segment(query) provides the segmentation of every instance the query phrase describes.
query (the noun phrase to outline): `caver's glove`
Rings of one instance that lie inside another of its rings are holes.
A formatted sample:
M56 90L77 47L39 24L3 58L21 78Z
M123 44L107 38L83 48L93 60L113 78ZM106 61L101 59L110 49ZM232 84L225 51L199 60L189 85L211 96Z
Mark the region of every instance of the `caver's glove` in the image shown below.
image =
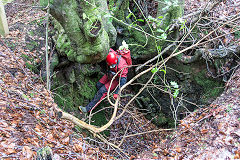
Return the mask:
M114 94L113 96L114 100L115 98L116 100L119 95L118 94Z
M127 79L126 77L120 77L120 86L117 86L116 91L115 89L114 94L117 94L118 95L119 90L125 83L126 85ZM116 97L117 97L117 96L116 95Z
M116 73L110 70L109 70L107 75L109 80L111 80Z
M83 113L87 113L87 111L86 107L80 106L79 105L79 110Z

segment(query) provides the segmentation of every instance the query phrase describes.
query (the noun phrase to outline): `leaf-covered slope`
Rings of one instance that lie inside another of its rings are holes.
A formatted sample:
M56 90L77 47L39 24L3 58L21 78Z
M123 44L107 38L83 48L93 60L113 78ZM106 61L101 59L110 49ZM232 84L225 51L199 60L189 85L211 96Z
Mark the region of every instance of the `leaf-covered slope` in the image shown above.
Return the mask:
M159 154L158 156L162 158L171 157L175 159L240 159L240 147L239 143L240 135L240 92L240 67L231 78L227 84L226 89L222 95L218 98L207 108L203 109L199 109L198 111L194 112L183 120L181 120L181 124L173 135L167 139L163 140L153 151Z
M99 157L104 155L98 151L92 148L83 140L84 138L76 134L72 130L74 126L72 123L62 120L57 120L53 111L53 107L56 105L50 94L46 89L39 76L33 73L28 69L26 68L25 63L21 58L21 54L31 54L23 51L24 50L16 51L18 50L12 51L8 47L2 46L0 48L0 126L0 158L11 158L30 159L36 157L36 152L43 147L48 146L52 148L55 157L59 157L66 158L70 157L80 159L96 159L95 154L97 153Z
M42 59L38 55L44 55L44 51L45 39L37 34L36 30L40 28L36 26L45 24L45 13L39 10L34 9L30 6L20 1L16 1L10 5L4 6L8 9L7 11L10 33L7 37L0 37L0 111L0 158L17 159L35 159L38 150L44 147L49 146L52 150L55 159L95 159L107 157L96 148L94 148L87 143L85 138L81 134L77 134L73 131L74 125L68 121L56 119L53 107L56 106L52 97L51 93L46 90L44 84L39 75L33 73L34 68ZM16 7L19 12L14 12L14 5L18 4L18 3L23 5ZM44 29L41 33L45 36Z

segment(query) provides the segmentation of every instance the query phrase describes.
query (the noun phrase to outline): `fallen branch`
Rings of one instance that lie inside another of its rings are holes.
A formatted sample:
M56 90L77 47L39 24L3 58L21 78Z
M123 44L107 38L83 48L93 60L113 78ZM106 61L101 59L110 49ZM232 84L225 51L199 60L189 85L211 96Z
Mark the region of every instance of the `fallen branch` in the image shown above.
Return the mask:
M56 107L53 109L56 111L58 119L59 118L66 119L71 121L78 126L82 128L84 128L88 130L93 132L94 133L99 133L107 129L114 121L116 117L117 111L117 106L119 99L118 97L117 99L114 106L114 110L113 114L111 118L108 122L109 123L107 123L101 127L97 127L93 125L91 125L81 120L80 120L74 116L68 113L61 110L60 108Z
M125 153L124 152L120 147L108 141L102 136L98 134L97 133L96 137L103 141L105 143L117 149L122 153L129 158L127 154Z
M158 132L167 131L171 131L175 129L156 129L158 130L153 130L139 133L128 135L123 137L123 138L127 138L140 135L146 134L154 132Z

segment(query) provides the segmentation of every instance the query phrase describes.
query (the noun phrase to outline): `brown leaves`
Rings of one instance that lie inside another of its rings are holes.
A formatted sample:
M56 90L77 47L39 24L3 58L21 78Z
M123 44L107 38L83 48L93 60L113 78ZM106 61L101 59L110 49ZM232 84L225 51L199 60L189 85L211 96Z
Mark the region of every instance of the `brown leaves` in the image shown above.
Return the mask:
M182 152L182 148L181 147L177 147L179 148L176 148L176 152L181 153Z
M22 148L23 157L22 155L23 160L24 159L29 159L33 158L34 152L29 148L31 147L25 146Z
M66 145L70 144L69 143L70 138L68 137L65 138L61 140L62 144Z
M35 126L35 131L40 132L41 132L42 126L38 124Z
M0 101L0 111L2 111L6 109L7 103L6 101ZM0 93L1 93L1 92L0 91Z
M163 153L166 157L169 153L170 152L166 149L165 150L164 148Z
M237 151L233 152L235 153L234 159L240 159L240 146Z
M82 143L81 145L79 144L74 144L74 151L78 153L83 153L82 147Z
M7 154L11 154L16 153L15 146L17 144L14 143L12 143L8 145L7 148L6 152Z
M17 153L17 152L15 148L16 144L14 143L12 143L8 141L2 141L0 144L0 148L4 150L4 152L8 155L12 154ZM13 141L12 139L11 141Z
M0 116L0 158L2 154L14 156L17 159L34 159L37 150L45 146L49 146L53 148L53 153L62 153L67 156L62 159L69 158L67 154L71 153L71 157L75 159L80 159L79 154L75 153L83 153L81 144L82 139L75 136L69 136L73 134L72 128L74 125L68 121L60 120L56 121L54 111L52 107L58 107L54 101L50 92L45 89L45 84L40 79L39 75L34 74L30 69L26 67L26 61L29 64L40 63L42 55L42 50L43 46L38 46L37 50L30 51L27 47L26 38L31 40L36 40L37 43L45 41L45 36L41 37L39 35L41 34L35 34L39 28L36 24L30 24L27 26L13 24L21 21L21 24L28 24L30 20L39 19L46 14L40 11L36 12L30 14L29 16L27 12L16 13L22 16L17 15L12 17L19 17L16 19L12 18L10 22L12 29L6 40L1 38L0 53ZM34 33L33 35L29 35L29 28L33 29ZM87 148L88 144L86 142L85 147Z
M2 121L0 121L0 127L4 128L8 127L8 124L6 122Z
M201 134L205 134L208 133L208 129L202 129L201 132Z
M55 147L54 152L64 153L66 155L71 152L71 153L82 153L82 149L80 144L81 140L75 137L71 140L72 144L70 144L70 139L69 135L71 135L73 131L72 130L73 124L66 121L60 120L56 123L55 119L54 110L50 108L53 106L57 107L48 91L42 87L44 87L41 81L33 83L31 78L38 76L28 71L22 66L23 61L20 58L17 62L18 57L13 57L16 55L9 53L3 53L8 56L5 58L3 62L0 55L0 66L4 66L6 68L18 68L14 75L9 73L7 69L3 70L0 70L0 77L4 77L0 82L1 93L0 106L0 154L10 155L24 160L33 159L36 154L35 151L43 146L49 146L53 148ZM28 146L33 146L36 148L31 148ZM25 69L24 72L21 68ZM77 154L74 156L77 157Z

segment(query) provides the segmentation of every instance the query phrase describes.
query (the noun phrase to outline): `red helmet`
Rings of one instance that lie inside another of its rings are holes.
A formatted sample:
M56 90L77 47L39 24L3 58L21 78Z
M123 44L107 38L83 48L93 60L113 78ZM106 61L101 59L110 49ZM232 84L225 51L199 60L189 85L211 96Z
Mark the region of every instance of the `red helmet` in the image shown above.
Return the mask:
M117 55L115 53L111 52L110 51L106 58L106 61L109 66L116 64L117 64Z

